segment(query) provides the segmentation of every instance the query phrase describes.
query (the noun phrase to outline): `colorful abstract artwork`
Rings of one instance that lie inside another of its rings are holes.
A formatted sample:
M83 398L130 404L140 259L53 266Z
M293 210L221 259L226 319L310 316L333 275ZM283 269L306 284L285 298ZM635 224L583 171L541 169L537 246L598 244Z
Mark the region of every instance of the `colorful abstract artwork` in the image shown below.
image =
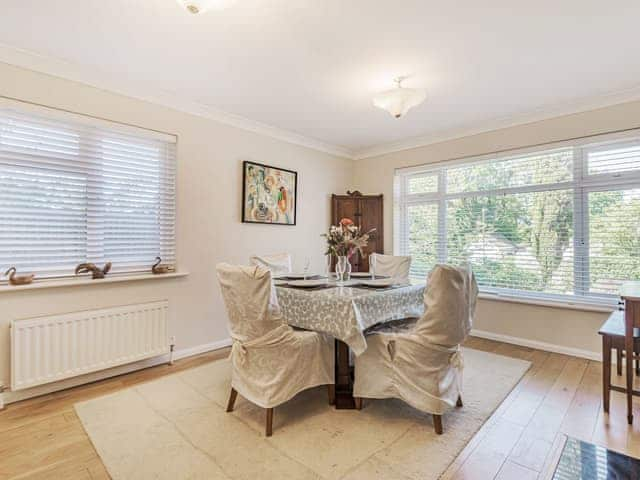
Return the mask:
M296 225L297 172L245 161L243 165L243 202L242 221L249 223L263 223L287 225Z

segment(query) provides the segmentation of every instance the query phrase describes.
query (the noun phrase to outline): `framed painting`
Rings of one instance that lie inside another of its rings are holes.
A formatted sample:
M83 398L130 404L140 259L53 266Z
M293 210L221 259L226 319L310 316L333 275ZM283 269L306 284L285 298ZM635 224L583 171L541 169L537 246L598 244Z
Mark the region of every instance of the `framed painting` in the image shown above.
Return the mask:
M243 187L242 222L251 223L289 225L296 225L297 179L297 172L266 165L245 161L243 161Z

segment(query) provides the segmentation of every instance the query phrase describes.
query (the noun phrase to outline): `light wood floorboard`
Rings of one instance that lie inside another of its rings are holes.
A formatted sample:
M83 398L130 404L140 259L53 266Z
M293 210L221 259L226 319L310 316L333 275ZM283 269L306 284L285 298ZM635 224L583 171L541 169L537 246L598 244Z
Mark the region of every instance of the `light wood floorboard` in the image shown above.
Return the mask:
M532 367L496 411L477 433L445 473L444 479L480 479L515 480L546 479L552 471L566 434L640 458L640 403L634 403L636 421L632 427L627 425L624 395L612 391L611 415L604 415L601 406L601 363L473 337L467 341L467 347L531 361ZM73 409L73 404L228 356L228 348L177 361L173 366L163 365L8 405L0 414L0 479L109 479L108 475ZM616 379L619 384L624 380L620 377Z

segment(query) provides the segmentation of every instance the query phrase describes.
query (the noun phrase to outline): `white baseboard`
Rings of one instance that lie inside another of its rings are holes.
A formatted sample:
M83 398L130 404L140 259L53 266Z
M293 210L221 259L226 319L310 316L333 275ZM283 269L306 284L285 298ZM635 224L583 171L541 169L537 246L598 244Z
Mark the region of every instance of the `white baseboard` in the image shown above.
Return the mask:
M169 362L170 357L168 354L157 357L89 374L76 377L66 380L19 391L5 391L3 394L0 389L0 410L5 405L30 398L105 379L116 376ZM218 341L183 349L173 351L173 359L176 360L223 348L231 345L231 339L226 339Z
M588 350L580 349L534 340L518 337L510 336L482 330L472 329L470 333L473 336L502 342L550 352L557 353L598 361L602 361L602 353Z
M157 357L98 372L30 389L14 392L10 391L0 392L0 410L3 405L73 387L105 379L119 375L169 362L169 355L164 355ZM602 360L601 352L596 352L518 337L510 336L482 330L472 329L471 335L478 337L526 347L598 361ZM176 360L223 348L232 344L230 339L223 340L174 351L173 359ZM615 364L615 354L613 360Z

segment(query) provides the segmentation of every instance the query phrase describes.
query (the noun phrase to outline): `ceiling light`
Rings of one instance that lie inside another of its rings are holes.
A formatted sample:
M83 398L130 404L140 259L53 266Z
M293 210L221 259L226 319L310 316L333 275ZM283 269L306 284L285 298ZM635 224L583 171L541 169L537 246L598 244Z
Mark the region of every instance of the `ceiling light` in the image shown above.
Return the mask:
M426 98L426 92L422 89L403 88L401 82L407 77L399 77L393 80L397 83L397 88L383 92L373 98L373 105L387 111L395 118L399 118L406 114L410 109L422 103Z
M178 0L178 3L189 12L193 14L197 14L202 13L208 10L220 10L228 7L236 0Z

